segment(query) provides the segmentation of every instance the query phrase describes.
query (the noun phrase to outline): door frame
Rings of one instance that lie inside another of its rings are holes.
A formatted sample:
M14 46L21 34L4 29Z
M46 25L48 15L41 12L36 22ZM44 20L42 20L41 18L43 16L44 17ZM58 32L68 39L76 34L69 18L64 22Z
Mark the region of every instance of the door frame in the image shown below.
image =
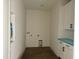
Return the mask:
M8 13L8 59L11 59L11 48L10 37L10 15L11 11L10 13L11 9L11 0L9 0L9 4Z

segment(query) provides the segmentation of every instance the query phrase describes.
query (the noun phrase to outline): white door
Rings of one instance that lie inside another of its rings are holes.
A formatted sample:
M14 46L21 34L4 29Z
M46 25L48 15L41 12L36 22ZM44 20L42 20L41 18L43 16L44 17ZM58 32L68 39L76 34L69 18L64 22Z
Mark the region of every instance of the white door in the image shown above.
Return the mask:
M16 56L14 56L15 48L15 15L12 11L10 14L10 52L11 56L10 59L14 59L12 58Z
M26 47L38 47L39 45L39 40L42 40L43 44L42 42L42 46L49 46L50 32L50 27L49 29L50 24L50 20L48 19L50 19L49 14L50 13L46 11L32 10L25 10L27 11L26 14Z
M9 19L10 11L10 0L3 0L3 37L4 35L3 40L3 52L4 50L3 55L3 59L10 59L10 43L9 30L9 21L10 17ZM2 12L2 11L1 10L1 12ZM1 17L2 17L2 16L1 15ZM2 25L1 24L1 26L2 26Z
M33 13L34 14L27 15L26 19L27 17L27 19L26 23L27 21L26 26L26 47L38 47L38 42L39 38L37 38L37 34L40 34L39 29L40 31L40 27L39 23L40 23L39 19L40 19L38 15L37 17L37 15ZM26 13L29 14L29 12ZM35 15L36 15L36 16L35 17Z

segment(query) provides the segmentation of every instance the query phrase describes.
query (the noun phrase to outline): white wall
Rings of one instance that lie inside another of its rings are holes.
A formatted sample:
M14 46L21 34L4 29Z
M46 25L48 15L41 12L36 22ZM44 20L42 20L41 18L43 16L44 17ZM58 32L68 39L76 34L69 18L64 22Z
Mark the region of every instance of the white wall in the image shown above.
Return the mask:
M8 59L8 20L9 8L9 0L3 0L3 59Z
M15 15L15 28L16 26L15 33L16 31L15 36L15 40L11 45L11 59L19 59L19 58L23 52L25 48L25 44L24 46L25 40L25 33L26 29L25 31L26 27L25 29L26 25L25 27L26 23L26 21L25 17L26 19L25 14L25 9L23 0L11 0L11 13L12 11Z
M39 45L38 40L43 40L43 46L45 47L46 46L50 46L50 41L49 43L50 39L50 11L47 11L43 10L45 11L41 10L33 10L27 9L26 12L26 32L30 32L30 34L26 34L26 47L38 47L38 43ZM40 36L38 39L37 34L41 35ZM28 35L32 34L32 37Z
M53 8L52 12L51 15L52 13L51 26L51 41L50 39L51 46L50 44L51 49L55 52L56 55L58 55L58 49L57 51L58 47L57 48L58 44L57 42L58 30L58 22L59 16L58 15L59 11L58 13L59 8L58 10L58 5L55 5Z

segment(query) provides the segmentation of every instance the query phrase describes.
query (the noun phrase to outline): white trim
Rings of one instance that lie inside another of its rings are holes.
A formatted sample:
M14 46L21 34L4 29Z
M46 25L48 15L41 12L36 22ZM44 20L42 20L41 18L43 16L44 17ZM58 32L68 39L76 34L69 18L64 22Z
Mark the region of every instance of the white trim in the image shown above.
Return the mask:
M11 3L11 0L9 0L9 5L8 16L8 59L11 59L11 49L10 38L10 13L11 5L10 7Z
M0 59L3 59L3 0L0 0Z

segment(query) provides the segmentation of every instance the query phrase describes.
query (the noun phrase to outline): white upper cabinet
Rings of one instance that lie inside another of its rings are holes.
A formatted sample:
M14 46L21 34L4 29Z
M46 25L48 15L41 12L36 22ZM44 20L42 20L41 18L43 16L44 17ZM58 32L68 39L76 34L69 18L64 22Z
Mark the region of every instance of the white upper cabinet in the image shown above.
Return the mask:
M63 11L64 15L64 29L73 30L74 28L74 5L73 1L70 1L70 2L66 4L63 8L64 12Z

